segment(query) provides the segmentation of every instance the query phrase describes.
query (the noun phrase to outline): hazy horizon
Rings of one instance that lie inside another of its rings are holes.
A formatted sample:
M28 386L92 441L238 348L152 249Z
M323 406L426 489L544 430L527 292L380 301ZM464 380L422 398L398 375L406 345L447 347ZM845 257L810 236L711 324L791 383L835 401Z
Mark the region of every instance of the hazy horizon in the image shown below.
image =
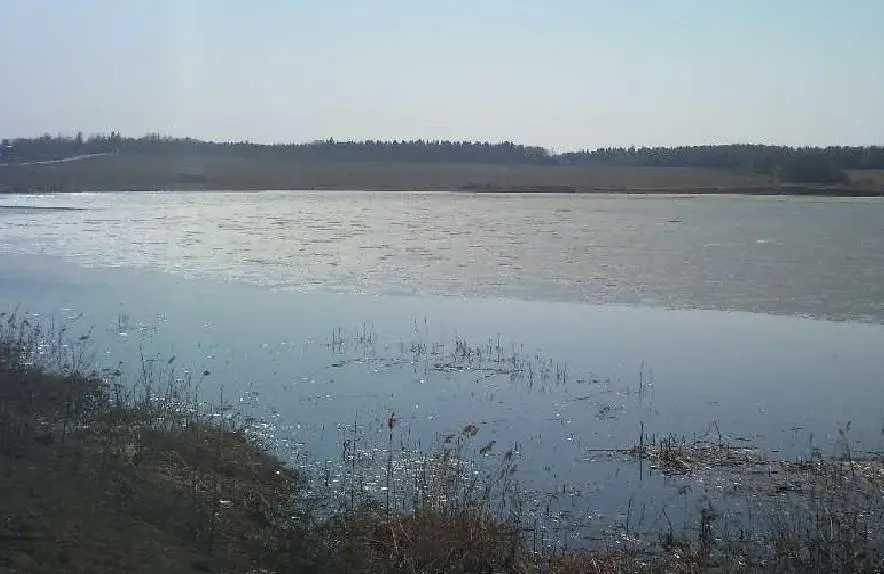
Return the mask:
M337 143L348 143L363 144L369 142L391 143L395 142L404 143L423 141L430 143L445 141L487 144L494 146L510 143L516 146L544 148L554 156L573 153L589 152L606 149L664 149L737 146L750 145L763 145L769 147L824 149L830 147L865 148L875 148L884 147L883 143L859 144L845 144L841 145L825 144L810 145L806 144L758 144L754 142L737 141L708 144L667 144L654 146L638 144L615 146L606 145L555 150L529 142L506 140L470 140L455 137L447 140L430 140L423 138L406 139L386 138L368 138L364 139L344 138L320 138L304 141L275 141L263 142L248 138L221 140L214 140L185 135L171 135L154 132L139 134L127 134L115 131L109 132L57 132L45 131L41 133L11 136L0 133L0 138L14 140L18 139L35 140L48 135L53 138L64 138L73 139L80 135L86 140L95 137L109 137L115 133L123 139L138 139L154 137L173 140L188 139L199 142L215 144L242 144L262 146L307 146L322 143L331 140Z
M541 146L556 152L611 146L663 146L750 143L800 146L881 145L884 132L884 73L879 65L884 57L884 2L859 0L844 5L832 0L716 3L683 0L624 3L560 0L554 8L533 0L488 0L479 5L461 0L438 4L381 0L370 5L353 0L288 2L272 0L253 5L225 0L163 0L137 5L95 0L67 3L45 0L22 3L0 0L0 79L0 138L117 131L135 137L148 133L221 141L248 140L257 143L303 143L318 139L357 140L457 140L504 141Z

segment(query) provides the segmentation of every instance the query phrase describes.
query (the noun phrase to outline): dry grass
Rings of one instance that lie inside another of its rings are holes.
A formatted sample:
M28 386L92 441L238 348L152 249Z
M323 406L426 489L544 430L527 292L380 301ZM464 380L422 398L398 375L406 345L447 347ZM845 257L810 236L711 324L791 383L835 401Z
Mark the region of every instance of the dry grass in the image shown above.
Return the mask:
M701 511L695 550L705 566L715 572L735 572L739 571L799 573L810 572L884 572L884 464L880 457L856 458L848 451L840 458L817 457L810 460L781 460L769 458L753 447L730 445L720 439L716 442L679 440L673 436L652 444L634 447L629 453L649 462L651 467L665 475L678 475L704 484L725 486L723 503L727 497L750 501L755 508L753 521L739 523L739 531L728 534L721 530L720 516L710 501ZM840 430L842 442L847 446L849 426Z
M873 170L848 170L847 173L851 184L859 186L884 189L884 170Z
M616 550L586 551L552 558L545 569L548 574L631 574L639 572L666 574L696 574L704 571L702 563L697 553L685 548L680 551L674 551L664 557L657 556L652 558L642 557L634 554Z
M517 530L506 523L488 518L479 511L466 510L453 512L436 511L420 512L406 516L386 514L380 511L358 511L334 520L328 527L332 546L349 572L360 573L434 572L439 573L482 572L511 572L524 571L524 566L520 566L521 547Z
M765 467L768 463L756 449L748 446L736 446L725 443L700 440L689 442L674 436L668 436L651 444L644 444L631 449L631 454L649 461L651 468L658 470L665 475L684 475L715 467Z
M247 572L259 567L290 571L307 557L303 532L298 526L293 505L300 483L299 477L247 439L240 431L180 414L162 404L136 404L121 400L103 378L77 372L55 373L34 359L35 349L18 336L23 332L13 315L0 335L0 506L0 571L39 572L180 572L216 571Z

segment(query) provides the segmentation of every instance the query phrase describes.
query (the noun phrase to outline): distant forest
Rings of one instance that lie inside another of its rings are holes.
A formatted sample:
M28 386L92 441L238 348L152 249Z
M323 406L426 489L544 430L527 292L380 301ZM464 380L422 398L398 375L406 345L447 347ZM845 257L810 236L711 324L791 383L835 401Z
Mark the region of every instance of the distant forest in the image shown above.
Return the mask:
M884 147L789 147L741 144L702 146L605 148L558 154L554 154L541 147L519 145L509 142L498 143L437 140L348 141L324 140L301 144L264 145L247 142L217 142L149 135L140 138L124 137L115 131L108 135L52 137L47 134L37 138L3 139L0 143L0 163L19 163L57 160L80 155L118 153L151 155L228 157L285 160L307 162L402 162L561 165L601 165L643 167L687 167L737 170L768 174L785 183L841 183L847 181L845 170L884 169Z

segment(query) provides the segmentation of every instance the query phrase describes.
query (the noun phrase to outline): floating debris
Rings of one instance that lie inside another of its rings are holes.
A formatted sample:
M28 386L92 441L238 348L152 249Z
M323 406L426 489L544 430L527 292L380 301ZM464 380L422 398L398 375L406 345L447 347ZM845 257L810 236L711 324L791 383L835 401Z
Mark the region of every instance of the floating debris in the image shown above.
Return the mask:
M688 442L670 436L652 444L637 445L629 451L632 455L652 462L652 468L660 470L664 475L684 475L711 468L728 467L756 468L765 464L765 459L756 448L749 446L736 446L721 442L700 441Z

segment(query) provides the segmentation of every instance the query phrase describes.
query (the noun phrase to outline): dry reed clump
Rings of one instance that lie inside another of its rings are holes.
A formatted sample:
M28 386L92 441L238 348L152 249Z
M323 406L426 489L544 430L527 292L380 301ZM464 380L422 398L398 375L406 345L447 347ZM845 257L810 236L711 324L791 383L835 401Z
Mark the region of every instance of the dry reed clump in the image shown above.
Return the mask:
M350 513L335 520L327 527L330 543L347 571L369 573L426 572L449 573L472 572L518 572L525 567L520 566L521 552L518 533L513 526L486 516L480 511L467 509L449 512L439 510L419 511L410 515L390 515L377 510L363 510Z
M651 461L651 468L659 470L663 475L683 475L707 469L727 467L738 468L750 468L763 466L767 463L757 449L746 446L734 446L721 441L716 442L701 440L689 442L670 435L650 444L636 445L629 451L631 455Z
M595 550L574 553L551 558L545 568L546 574L632 574L641 572L651 574L698 574L704 570L700 556L695 552L688 550L663 556L644 557L638 554L619 550Z

